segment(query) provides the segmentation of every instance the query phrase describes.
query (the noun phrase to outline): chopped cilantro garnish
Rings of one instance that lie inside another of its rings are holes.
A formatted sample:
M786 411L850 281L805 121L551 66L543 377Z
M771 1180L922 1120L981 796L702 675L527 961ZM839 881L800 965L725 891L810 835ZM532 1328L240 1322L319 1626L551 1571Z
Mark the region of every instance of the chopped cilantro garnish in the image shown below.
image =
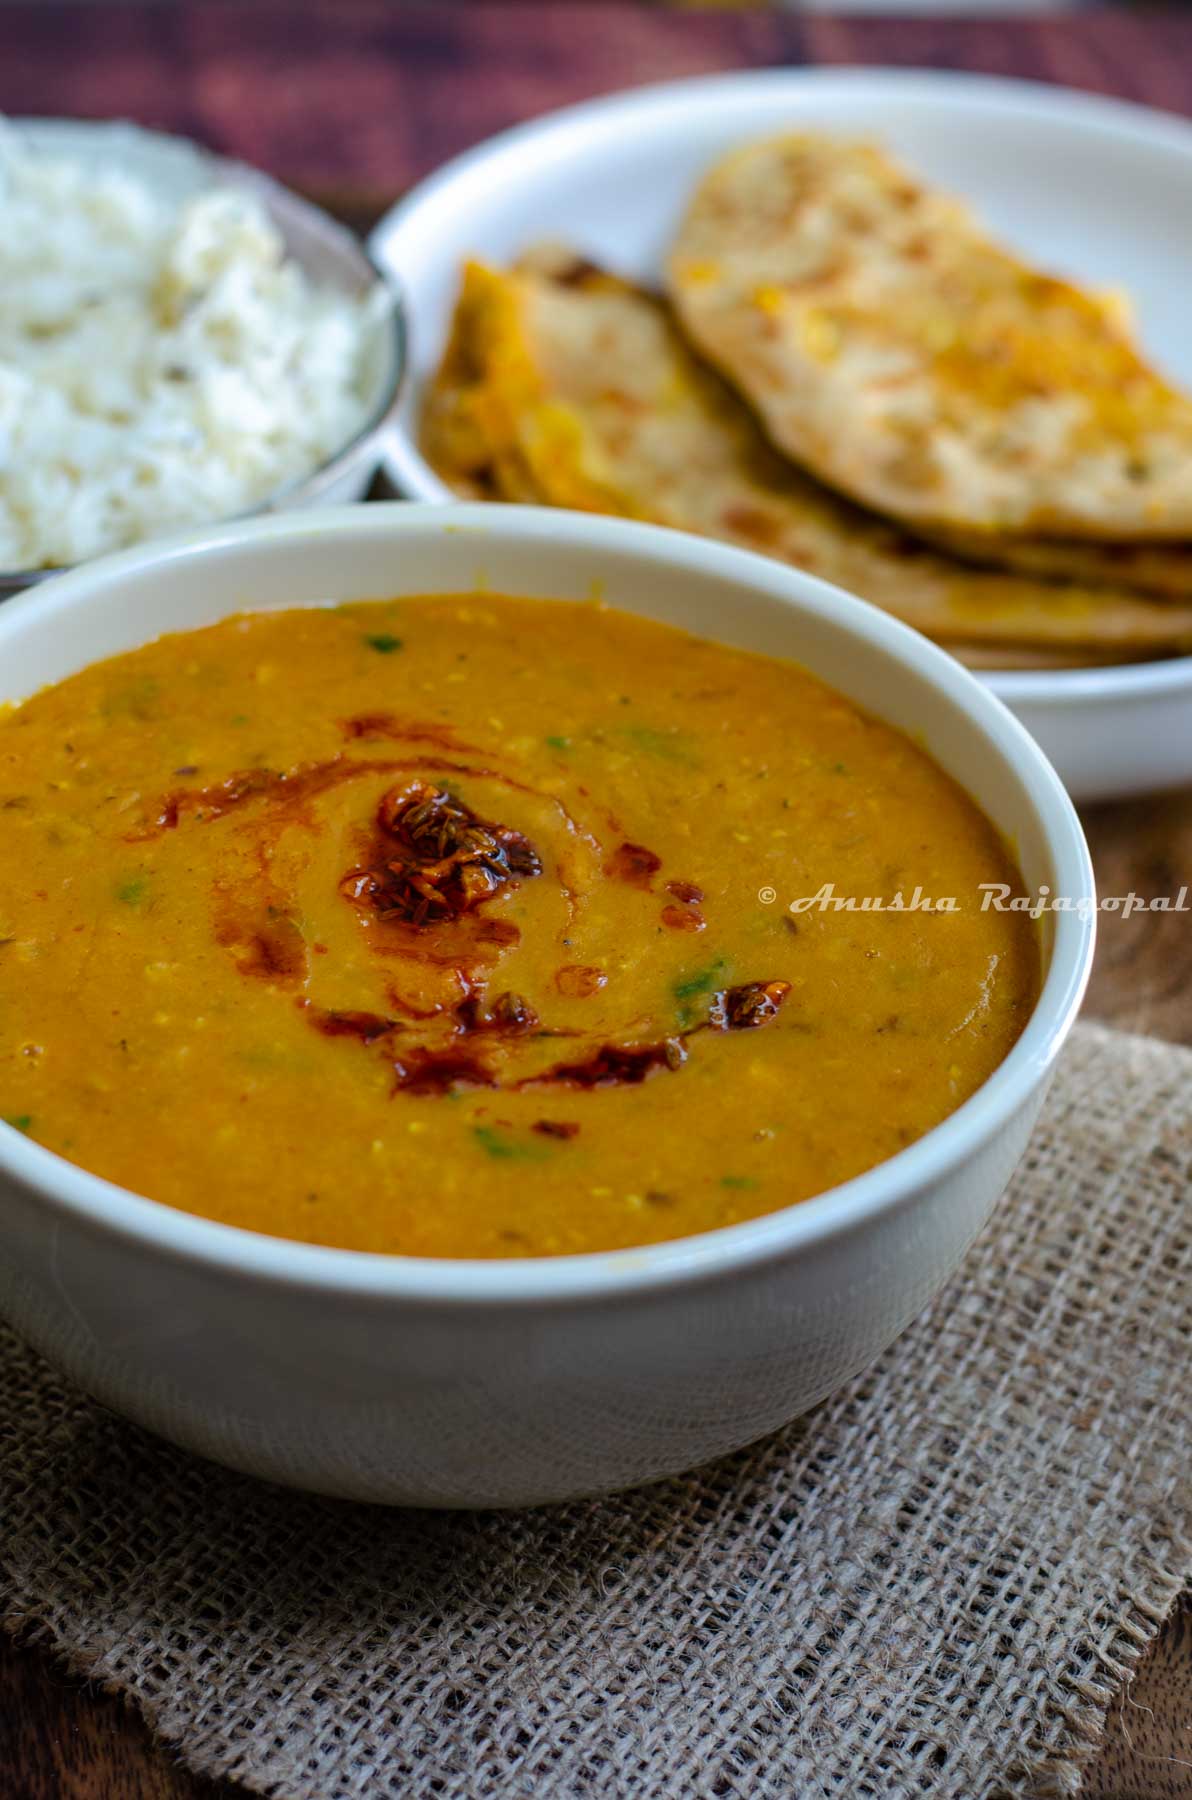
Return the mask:
M400 650L403 646L403 641L400 637L387 633L365 635L364 642L375 651L381 654L388 655Z
M726 972L727 964L723 958L717 958L714 962L703 969L683 978L674 985L673 992L675 998L681 1001L690 999L698 995L712 990L718 978Z
M618 727L616 735L637 750L658 758L690 767L698 767L698 758L693 754L692 741L688 735L678 731L668 731L645 725Z
M130 906L138 906L144 898L147 890L147 876L137 875L117 884L115 888L115 896L121 902Z
M143 676L112 690L106 695L101 704L102 713L107 717L131 717L138 720L147 721L155 716L160 692L159 683L151 677Z
M485 1125L478 1125L472 1127L474 1139L491 1156L498 1159L538 1159L547 1153L545 1146L537 1143L522 1141L512 1137L507 1132Z

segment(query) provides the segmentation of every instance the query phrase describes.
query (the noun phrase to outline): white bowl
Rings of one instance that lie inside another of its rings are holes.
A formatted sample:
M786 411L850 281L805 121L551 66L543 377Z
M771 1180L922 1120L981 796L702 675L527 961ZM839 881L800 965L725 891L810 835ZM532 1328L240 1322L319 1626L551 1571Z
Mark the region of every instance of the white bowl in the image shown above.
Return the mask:
M888 1162L817 1199L717 1232L636 1250L539 1260L453 1261L368 1255L277 1240L193 1217L114 1187L0 1126L0 1309L52 1361L105 1403L181 1444L240 1469L303 1488L373 1500L445 1506L519 1504L611 1490L675 1472L760 1437L819 1400L876 1356L941 1287L990 1213L1023 1150L1088 977L1095 928L1091 912L1047 915L1043 993L1021 1038L991 1079L947 1121ZM949 657L884 614L784 566L697 538L609 519L517 507L380 505L251 521L98 560L0 608L0 700L17 700L95 660L238 611L471 588L575 599L599 590L612 604L748 648L796 658L857 703L922 741L1014 843L1027 885L1090 900L1093 876L1079 823L1056 775L1012 716Z
M655 283L687 196L707 164L735 143L798 123L881 137L926 175L972 198L999 233L1042 264L1133 295L1144 343L1170 373L1192 389L1192 339L1187 328L1187 295L1192 286L1192 234L1170 228L1192 208L1192 124L1142 108L1029 83L941 72L807 69L751 72L665 84L580 105L507 132L455 160L418 187L381 222L370 241L378 261L400 278L407 301L412 373L385 464L398 490L416 499L447 501L453 496L418 452L418 393L441 352L464 257L475 253L503 263L535 239L560 238L633 278ZM1111 798L1192 781L1192 657L1079 672L993 673L981 677L1030 728L1077 799Z
M284 484L240 515L246 517L269 511L339 503L362 498L380 466L386 434L391 430L405 368L404 314L397 289L350 230L309 201L249 165L214 155L191 141L143 129L126 122L31 118L11 121L9 128L36 151L125 170L179 204L214 184L246 189L262 204L292 257L312 280L360 297L382 287L385 302L377 307L364 348L365 416L352 437L309 473ZM60 571L39 569L0 572L0 598L51 578Z

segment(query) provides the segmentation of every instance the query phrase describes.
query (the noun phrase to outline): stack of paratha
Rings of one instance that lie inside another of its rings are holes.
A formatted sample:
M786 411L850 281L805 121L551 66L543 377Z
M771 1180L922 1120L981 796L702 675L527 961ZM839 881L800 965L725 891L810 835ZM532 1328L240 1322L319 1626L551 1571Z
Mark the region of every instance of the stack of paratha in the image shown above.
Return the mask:
M963 206L922 188L873 146L802 134L747 147L713 168L695 195L668 262L669 301L643 292L564 250L534 251L508 271L468 265L449 347L427 401L423 435L429 459L458 492L620 514L699 532L769 553L862 595L983 667L1067 667L1159 656L1192 649L1192 404L1147 367L1132 344L1120 299L1093 295L1031 271L988 241Z

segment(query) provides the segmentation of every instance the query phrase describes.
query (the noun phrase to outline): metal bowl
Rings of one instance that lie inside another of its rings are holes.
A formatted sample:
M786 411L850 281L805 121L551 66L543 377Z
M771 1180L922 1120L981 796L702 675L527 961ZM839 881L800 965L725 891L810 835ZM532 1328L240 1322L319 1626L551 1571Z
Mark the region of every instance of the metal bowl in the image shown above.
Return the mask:
M12 129L35 148L126 169L181 201L214 184L250 189L260 200L282 236L289 256L317 283L339 287L355 298L376 289L384 296L365 355L369 405L365 421L353 437L307 475L291 481L235 517L250 517L279 510L357 500L365 494L382 460L386 436L395 420L407 364L405 311L398 287L350 230L318 207L256 168L206 151L193 142L122 123L47 119L13 120ZM62 572L61 566L0 573L0 600Z

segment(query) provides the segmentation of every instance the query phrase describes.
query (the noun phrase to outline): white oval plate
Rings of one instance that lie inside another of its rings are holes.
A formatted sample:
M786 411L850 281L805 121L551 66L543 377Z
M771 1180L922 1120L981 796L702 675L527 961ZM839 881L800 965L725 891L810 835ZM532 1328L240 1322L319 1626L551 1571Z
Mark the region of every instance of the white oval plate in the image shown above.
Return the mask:
M1192 124L1147 109L1029 83L939 72L768 70L665 84L573 107L504 133L444 166L387 215L372 235L373 254L405 287L413 373L385 465L398 490L412 498L448 502L453 496L418 453L415 421L422 384L441 354L463 260L469 253L504 262L537 238L558 237L632 278L654 281L688 193L706 165L734 143L797 123L877 135L925 175L972 199L995 231L1048 268L1131 292L1145 346L1171 376L1192 387L1192 335L1186 326L1192 281L1192 234L1178 225L1192 213ZM1077 672L992 674L982 677L1032 731L1077 799L1117 797L1192 781L1192 656L1164 662Z

